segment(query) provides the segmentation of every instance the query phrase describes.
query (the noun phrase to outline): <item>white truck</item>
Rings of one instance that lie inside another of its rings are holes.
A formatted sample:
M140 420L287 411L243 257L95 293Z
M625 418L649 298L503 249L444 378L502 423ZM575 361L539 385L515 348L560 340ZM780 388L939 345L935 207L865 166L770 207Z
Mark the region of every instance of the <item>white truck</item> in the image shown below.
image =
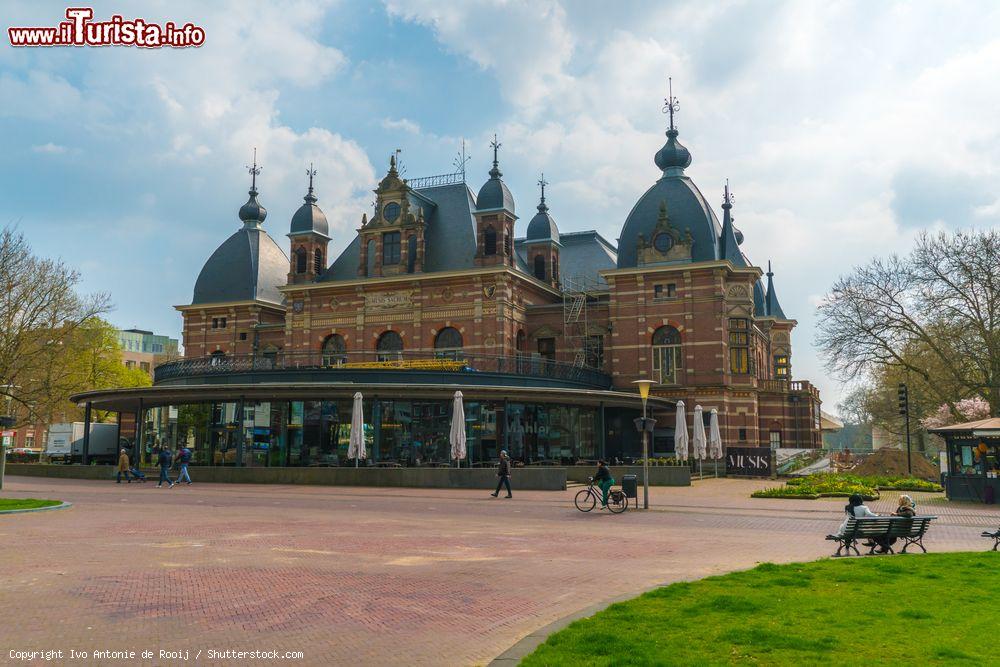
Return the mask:
M84 422L79 422L52 424L49 428L44 454L52 461L61 461L65 463L82 463L84 439ZM89 460L109 464L116 463L120 447L117 424L91 423L88 453Z

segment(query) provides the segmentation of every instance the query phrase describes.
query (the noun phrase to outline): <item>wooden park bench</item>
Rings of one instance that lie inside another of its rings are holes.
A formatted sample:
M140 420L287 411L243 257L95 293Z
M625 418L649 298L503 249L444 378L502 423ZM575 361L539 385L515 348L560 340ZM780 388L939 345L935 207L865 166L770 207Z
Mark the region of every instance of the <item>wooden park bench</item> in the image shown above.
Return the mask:
M851 550L860 555L856 545L859 540L871 540L873 543L867 555L875 554L875 548L884 545L889 553L895 553L891 545L892 539L903 539L904 543L901 553L905 553L909 546L916 545L926 554L926 549L922 543L922 539L935 516L917 516L912 518L887 516L883 517L849 518L842 535L828 535L826 539L838 542L838 547L834 557L849 555Z
M986 531L982 532L981 536L986 538L990 538L994 540L994 543L992 549L993 551L997 551L1000 546L1000 529L993 532Z

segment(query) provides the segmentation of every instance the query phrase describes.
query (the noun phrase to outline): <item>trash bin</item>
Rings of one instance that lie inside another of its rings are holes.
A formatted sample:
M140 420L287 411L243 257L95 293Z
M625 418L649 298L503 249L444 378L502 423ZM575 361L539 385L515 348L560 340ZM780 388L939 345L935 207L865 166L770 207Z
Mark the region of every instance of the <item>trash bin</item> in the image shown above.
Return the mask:
M637 498L637 475L633 474L627 474L622 476L622 490L627 498Z

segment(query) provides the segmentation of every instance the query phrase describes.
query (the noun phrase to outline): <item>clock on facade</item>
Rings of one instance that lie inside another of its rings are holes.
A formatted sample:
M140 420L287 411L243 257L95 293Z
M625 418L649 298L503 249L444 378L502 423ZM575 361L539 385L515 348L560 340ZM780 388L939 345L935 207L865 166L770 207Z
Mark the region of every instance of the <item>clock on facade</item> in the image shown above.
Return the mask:
M384 207L383 212L383 216L389 223L394 222L399 217L401 209L399 204L395 202L391 202Z
M669 233L661 232L654 237L653 243L656 250L662 253L668 252L673 246L674 242L673 238Z

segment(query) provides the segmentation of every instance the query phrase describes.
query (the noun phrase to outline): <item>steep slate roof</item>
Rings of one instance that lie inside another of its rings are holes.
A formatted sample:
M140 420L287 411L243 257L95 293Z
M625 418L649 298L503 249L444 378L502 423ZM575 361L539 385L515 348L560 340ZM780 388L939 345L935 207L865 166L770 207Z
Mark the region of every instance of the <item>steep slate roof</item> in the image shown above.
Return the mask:
M425 239L424 272L446 271L473 268L477 245L475 222L472 212L476 207L475 197L464 182L413 190L408 197L412 206L423 209L426 224ZM360 252L360 240L356 236L321 277L321 281L356 279Z
M276 287L286 284L289 261L284 252L266 232L259 227L245 226L232 235L218 247L204 265L195 284L192 305L235 301L258 300L281 305L284 299Z
M606 283L598 272L616 268L617 255L614 246L594 230L560 234L558 238L561 245L560 252L560 276L561 280L572 279L583 280L606 287ZM525 257L527 238L515 239L515 250L521 271L528 273Z
M773 280L773 273L771 270L771 265L769 260L768 264L767 281L767 286L765 298L766 314L770 317L774 317L778 319L788 319L785 315L778 301L774 287Z

